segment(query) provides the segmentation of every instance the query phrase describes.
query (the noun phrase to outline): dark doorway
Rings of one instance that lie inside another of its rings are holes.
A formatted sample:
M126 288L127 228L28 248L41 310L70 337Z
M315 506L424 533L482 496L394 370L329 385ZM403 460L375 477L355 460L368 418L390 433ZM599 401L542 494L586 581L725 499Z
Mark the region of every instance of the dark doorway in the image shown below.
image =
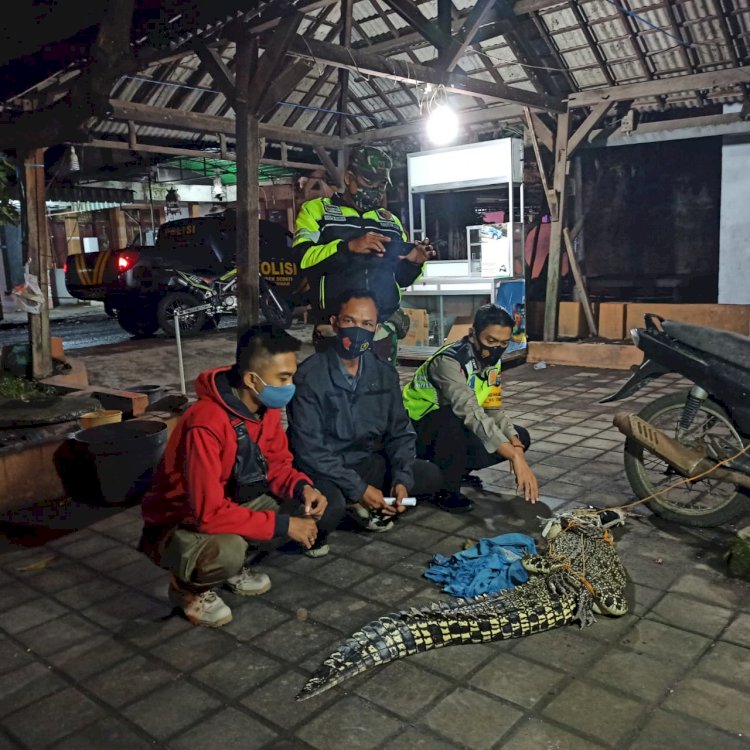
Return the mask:
M721 139L710 138L587 150L581 152L583 179L583 207L586 213L584 228L584 267L591 296L601 300L655 301L689 303L716 303L718 293Z

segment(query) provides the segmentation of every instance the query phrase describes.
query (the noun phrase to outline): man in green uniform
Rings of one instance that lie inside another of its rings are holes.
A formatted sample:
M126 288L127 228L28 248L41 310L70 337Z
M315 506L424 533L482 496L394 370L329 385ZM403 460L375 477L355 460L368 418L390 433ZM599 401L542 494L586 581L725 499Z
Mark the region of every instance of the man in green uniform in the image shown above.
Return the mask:
M400 310L401 290L413 284L423 272L423 263L435 254L427 239L415 245L407 244L407 238L399 218L383 207L386 189L390 182L391 159L383 150L369 146L361 146L352 150L344 180L345 190L328 198L317 198L306 202L300 207L293 246L299 253L301 271L306 274L310 284L315 328L314 341L334 336L328 320L336 312L330 305L348 290L359 289L372 293L376 301L383 332L394 341L397 334L402 337L408 329L408 319ZM385 351L375 346L393 360L391 341L385 340Z
M523 427L515 426L502 408L500 359L511 338L513 321L506 311L489 303L477 311L469 335L440 349L421 366L403 392L404 403L417 433L417 452L419 457L435 462L442 469L446 491L435 499L437 505L448 512L465 512L473 509L470 500L459 492L462 479L468 472L508 460L515 474L519 492L531 503L538 501L537 481L523 454L530 444L529 434Z

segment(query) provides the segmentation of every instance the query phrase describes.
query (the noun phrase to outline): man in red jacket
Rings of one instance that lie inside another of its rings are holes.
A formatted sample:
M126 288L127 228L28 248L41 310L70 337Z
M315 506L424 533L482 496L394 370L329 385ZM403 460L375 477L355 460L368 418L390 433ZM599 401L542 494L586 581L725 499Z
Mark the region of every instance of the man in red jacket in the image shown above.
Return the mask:
M217 628L231 621L231 610L212 589L221 584L237 595L250 596L267 592L272 584L266 574L249 572L244 564L249 540L294 539L307 553L317 557L328 552L324 537L340 521L345 509L331 506L305 473L294 470L280 411L292 397L295 387L292 380L297 368L296 354L301 343L279 328L263 325L250 328L238 341L236 365L203 372L196 381L198 400L185 414L173 432L150 489L142 501L144 528L140 549L157 564L173 573L168 595L172 605L182 609L190 623Z

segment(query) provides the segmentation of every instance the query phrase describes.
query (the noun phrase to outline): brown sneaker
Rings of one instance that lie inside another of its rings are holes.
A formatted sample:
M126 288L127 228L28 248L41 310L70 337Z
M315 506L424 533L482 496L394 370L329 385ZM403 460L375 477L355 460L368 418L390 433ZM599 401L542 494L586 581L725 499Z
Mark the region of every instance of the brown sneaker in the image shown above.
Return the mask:
M229 623L232 619L232 611L217 594L212 590L196 593L183 590L171 582L168 593L168 598L173 607L181 609L184 613L187 620L193 624L199 626L217 628Z

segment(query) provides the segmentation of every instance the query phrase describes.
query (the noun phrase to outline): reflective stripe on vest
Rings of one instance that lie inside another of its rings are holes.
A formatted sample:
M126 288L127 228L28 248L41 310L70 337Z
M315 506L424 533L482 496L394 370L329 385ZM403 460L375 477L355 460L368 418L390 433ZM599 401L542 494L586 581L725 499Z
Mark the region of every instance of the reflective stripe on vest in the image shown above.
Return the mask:
M413 378L403 390L403 401L410 419L418 421L427 414L439 408L438 392L428 377L428 368L437 357L448 356L457 361L467 381L467 385L474 391L478 404L484 408L500 408L502 404L501 377L501 365L499 361L495 367L487 370L484 378L477 375L480 369L470 342L466 338L460 341L445 345L418 368Z

